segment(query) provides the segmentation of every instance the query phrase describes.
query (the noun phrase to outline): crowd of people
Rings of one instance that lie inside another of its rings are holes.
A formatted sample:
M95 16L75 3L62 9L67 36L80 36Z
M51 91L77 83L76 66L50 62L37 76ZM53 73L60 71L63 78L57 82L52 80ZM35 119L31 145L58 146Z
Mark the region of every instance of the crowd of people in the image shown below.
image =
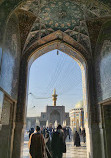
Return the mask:
M58 125L57 129L51 128L53 127L41 128L41 130L39 126L36 127L36 131L34 133L34 128L31 128L30 132L29 130L29 144L28 142L29 148L30 158L62 158L64 152L65 154L66 152L66 139L68 135L69 141L71 138L71 128L62 128L62 126L60 125ZM85 141L85 129L82 129L84 130L77 132L76 130L73 136L74 141L74 145L78 147L79 145L80 147L80 135L84 136L83 137L84 143Z

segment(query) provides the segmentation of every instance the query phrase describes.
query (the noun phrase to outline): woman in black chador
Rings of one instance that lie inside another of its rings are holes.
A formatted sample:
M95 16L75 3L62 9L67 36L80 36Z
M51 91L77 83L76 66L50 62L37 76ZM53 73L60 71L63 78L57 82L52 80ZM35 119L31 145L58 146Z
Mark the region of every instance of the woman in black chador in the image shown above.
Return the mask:
M66 152L66 146L64 137L64 133L62 129L62 127L63 126L59 125L58 124L57 131L53 133L52 138L51 146L52 152L52 154L53 158L62 158L63 153Z
M74 136L74 144L76 147L80 146L80 137L77 131L75 131Z

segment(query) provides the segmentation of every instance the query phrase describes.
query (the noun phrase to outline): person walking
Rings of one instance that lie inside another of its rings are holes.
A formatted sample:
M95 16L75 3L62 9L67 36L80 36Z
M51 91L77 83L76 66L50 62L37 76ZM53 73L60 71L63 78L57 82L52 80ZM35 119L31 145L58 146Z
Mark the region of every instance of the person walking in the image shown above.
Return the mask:
M29 131L29 140L31 135L33 132L34 134L34 128L31 128Z
M46 130L45 126L44 128L43 126L43 135L45 139Z
M45 141L46 147L45 145L47 156L48 158L52 158L51 149L51 143L49 133L47 130L45 137Z
M71 128L69 126L68 130L69 140L71 139Z
M80 137L78 132L76 131L75 130L74 137L74 144L77 148L78 147L80 146Z
M79 127L79 133L81 136L81 127Z
M84 127L82 131L83 140L84 144L86 141L86 134L85 129Z
M59 125L58 124L57 131L52 134L52 140L51 144L52 154L53 158L62 158L63 153L67 152L66 151L66 146L64 137L64 133L62 129L62 127L63 126Z
M62 129L64 133L64 139L66 140L68 133L66 128L65 125Z
M43 136L40 132L40 128L38 125L36 128L36 132L31 135L30 137L29 144L29 148L30 158L46 158L45 155L45 144Z

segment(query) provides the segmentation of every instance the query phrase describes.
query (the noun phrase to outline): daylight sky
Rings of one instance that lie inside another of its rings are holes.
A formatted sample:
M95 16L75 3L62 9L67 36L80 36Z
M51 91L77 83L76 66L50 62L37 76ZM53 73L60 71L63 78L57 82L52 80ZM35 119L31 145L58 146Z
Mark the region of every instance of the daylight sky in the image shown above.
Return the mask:
M57 56L57 49L53 51L49 52L35 60L30 69L29 86L28 94L28 99L27 116L33 117L34 116L40 116L40 113L45 111L46 104L47 105L52 106L53 102L52 101L52 94L55 87L56 91L56 92L58 96L57 101L57 105L60 106L64 105L67 113L68 112L74 108L75 104L83 98L82 89L82 79L81 70L79 66L76 61L63 52L59 51L59 53Z

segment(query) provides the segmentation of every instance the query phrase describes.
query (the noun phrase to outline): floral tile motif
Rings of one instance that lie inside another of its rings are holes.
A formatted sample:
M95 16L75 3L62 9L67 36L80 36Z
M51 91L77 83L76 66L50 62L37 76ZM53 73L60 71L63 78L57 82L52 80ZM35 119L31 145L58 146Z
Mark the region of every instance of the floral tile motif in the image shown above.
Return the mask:
M32 1L28 0L28 2L24 4L21 8L31 12L36 16L36 20L33 25L31 31L28 36L26 43L26 45L31 45L34 41L39 39L49 34L58 30L62 30L61 31L66 33L75 40L81 44L89 51L91 51L91 48L89 36L87 27L86 20L92 19L93 18L102 17L106 16L111 15L111 10L102 3L95 1L86 2L85 0L74 0L76 1L68 0L43 0L39 1L35 0Z

